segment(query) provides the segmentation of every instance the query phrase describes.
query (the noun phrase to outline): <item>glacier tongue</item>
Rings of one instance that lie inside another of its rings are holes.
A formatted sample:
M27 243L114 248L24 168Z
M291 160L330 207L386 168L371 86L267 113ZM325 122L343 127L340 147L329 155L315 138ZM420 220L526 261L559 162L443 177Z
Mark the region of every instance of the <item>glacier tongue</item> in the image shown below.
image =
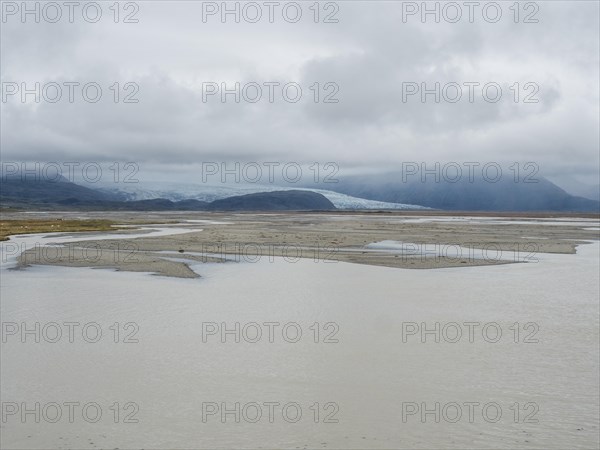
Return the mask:
M423 206L374 201L351 196L327 190L290 187L255 185L205 185L161 182L157 183L140 182L128 184L124 183L116 185L93 186L104 191L119 195L126 200L130 201L137 200L147 200L159 198L163 198L173 201L192 199L209 202L228 197L260 192L287 190L297 189L317 192L325 196L339 209L431 209Z

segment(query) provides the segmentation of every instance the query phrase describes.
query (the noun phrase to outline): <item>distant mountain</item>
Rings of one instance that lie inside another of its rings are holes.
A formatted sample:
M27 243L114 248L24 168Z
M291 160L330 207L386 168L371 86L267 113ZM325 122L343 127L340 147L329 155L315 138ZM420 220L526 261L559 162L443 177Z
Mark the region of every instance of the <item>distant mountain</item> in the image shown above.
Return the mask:
M333 203L336 208L341 209L359 210L364 209L388 209L409 210L430 209L417 205L384 202L354 197L322 188L331 184L322 184L309 188L304 188L269 185L247 184L217 185L204 184L159 182L155 183L141 182L137 183L129 183L105 185L97 188L109 194L118 196L127 200L146 200L160 198L168 199L177 202L183 199L195 199L208 202L225 198L259 192L268 192L286 190L307 190L322 194Z
M453 183L445 181L424 183L418 178L410 182L402 182L401 174L358 176L340 178L339 182L328 184L329 191L307 186L301 189L289 189L272 186L265 187L213 186L194 185L183 188L179 191L163 190L164 186L152 192L135 185L128 192L117 189L96 189L72 183L63 178L57 181L41 180L0 180L0 206L30 209L121 210L145 211L260 210L311 210L350 209L424 209L423 205L430 208L446 210L483 211L540 211L599 212L600 202L571 195L548 180L541 177L535 184L506 178L495 183L477 179L472 182L466 179ZM161 194L169 195L170 198L154 197ZM264 188L262 192L255 191Z
M55 181L43 180L4 180L0 181L0 206L17 208L36 209L113 210L148 211L186 211L221 210L225 211L238 210L242 211L263 210L330 210L336 208L328 199L319 193L296 190L256 193L217 200L211 203L194 199L187 199L176 201L160 198L142 200L122 201L123 196L117 193L110 193L99 191L75 184L63 179Z
M403 182L401 172L376 175L340 177L339 183L331 185L331 189L345 194L366 199L387 202L417 204L437 209L473 211L547 211L599 212L600 202L571 195L545 178L539 177L538 182L515 181L512 177L505 177L494 183L481 178L470 180L465 177L454 183L440 179L438 183L432 179L423 183L418 176Z
M117 201L121 199L120 195L100 191L72 183L62 177L56 180L36 179L37 180L4 179L0 180L0 201L3 203L45 204L69 204L81 202L94 202Z
M208 209L214 211L233 211L290 210L332 210L336 209L332 202L321 194L314 192L302 190L289 190L285 191L279 191L255 193L231 197L213 201L208 205Z

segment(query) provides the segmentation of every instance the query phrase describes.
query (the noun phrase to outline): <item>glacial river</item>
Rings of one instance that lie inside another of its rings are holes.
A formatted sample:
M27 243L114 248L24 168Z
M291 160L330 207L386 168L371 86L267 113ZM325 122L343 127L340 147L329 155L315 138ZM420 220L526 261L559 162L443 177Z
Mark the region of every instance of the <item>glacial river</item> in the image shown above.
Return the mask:
M284 260L194 265L200 279L177 279L107 270L34 266L22 271L1 269L2 350L1 354L2 448L239 449L309 448L338 449L597 448L599 444L599 242L579 246L576 255L538 255L538 263L428 270L408 270L308 260L291 263Z

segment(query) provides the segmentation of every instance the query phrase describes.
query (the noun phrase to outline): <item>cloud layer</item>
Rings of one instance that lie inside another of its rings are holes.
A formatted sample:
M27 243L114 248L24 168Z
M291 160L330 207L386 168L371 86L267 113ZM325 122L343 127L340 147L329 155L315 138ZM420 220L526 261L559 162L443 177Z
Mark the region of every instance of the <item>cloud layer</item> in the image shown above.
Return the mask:
M302 18L294 24L281 11L286 1L274 10L272 24L268 19L268 7L257 1L264 16L255 24L229 14L224 24L218 14L202 17L216 2L138 2L137 23L121 23L130 10L121 9L117 24L108 3L101 3L103 19L91 24L75 11L73 24L64 16L54 24L28 16L24 24L18 14L6 16L1 31L1 77L5 95L9 85L32 88L37 81L51 95L50 83L79 82L73 103L68 102L64 88L62 99L54 104L29 94L23 104L18 93L2 99L2 160L63 161L135 161L150 168L181 171L205 161L335 161L343 170L392 169L406 161L534 161L545 175L572 174L596 177L599 164L599 30L597 2L538 2L536 12L520 5L518 24L508 2L499 2L503 16L494 24L475 9L471 24L465 4L457 2L464 14L456 24L429 14L424 24L419 14L405 16L418 2L321 2L317 24L311 3L301 1ZM223 104L219 94L205 96L208 82L233 88L238 81L245 88L238 104L231 93ZM81 84L98 83L104 95L96 104L81 98ZM299 102L286 101L280 87L293 82L303 89ZM498 102L485 101L481 88L487 83L502 87L502 96ZM409 89L433 88L440 83L440 103L432 92L422 101L420 93L406 95ZM135 89L123 89L128 81L140 88L132 97L139 103L123 103L124 97ZM262 99L254 104L243 97L255 98L256 85L262 86ZM278 82L272 103L268 99L268 82ZM115 82L119 82L119 102L115 104ZM452 103L460 86L463 97ZM523 23L530 14L538 23ZM471 98L467 83L476 83ZM327 15L338 23L323 23Z

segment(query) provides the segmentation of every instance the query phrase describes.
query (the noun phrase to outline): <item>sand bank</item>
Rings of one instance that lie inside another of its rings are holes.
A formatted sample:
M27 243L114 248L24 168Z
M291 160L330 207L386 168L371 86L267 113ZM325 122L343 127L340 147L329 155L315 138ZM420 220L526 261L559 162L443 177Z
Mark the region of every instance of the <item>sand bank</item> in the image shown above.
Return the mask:
M103 213L106 218L125 225L166 226L189 228L189 233L163 236L111 239L111 232L101 233L101 239L68 243L61 251L50 252L42 245L22 253L19 259L19 268L34 264L106 268L154 273L167 276L189 278L201 275L201 267L191 270L190 263L252 262L265 258L273 262L277 257L293 263L299 258L308 258L320 262L344 262L409 269L425 269L537 262L544 253L574 254L577 246L599 238L597 218L562 217L549 220L543 217L530 218L515 215L471 216L449 215L422 215L391 213L279 213L275 214L173 213ZM398 246L372 245L383 242L402 243L402 251Z

